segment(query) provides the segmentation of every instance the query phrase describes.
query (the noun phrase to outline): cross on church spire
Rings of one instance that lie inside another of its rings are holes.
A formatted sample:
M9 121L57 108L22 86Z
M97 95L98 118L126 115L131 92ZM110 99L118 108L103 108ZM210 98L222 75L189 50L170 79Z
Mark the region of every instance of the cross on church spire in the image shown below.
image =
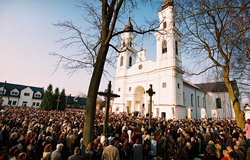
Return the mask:
M131 18L130 15L127 23L125 26L124 31L132 32L133 31L133 27L131 23Z

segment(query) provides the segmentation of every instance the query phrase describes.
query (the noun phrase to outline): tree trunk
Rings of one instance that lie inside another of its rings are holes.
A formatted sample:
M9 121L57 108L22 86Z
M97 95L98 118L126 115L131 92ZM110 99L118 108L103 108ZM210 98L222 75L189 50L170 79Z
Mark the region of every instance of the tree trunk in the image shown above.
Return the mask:
M108 45L101 45L97 58L96 62L94 66L94 70L92 75L88 92L86 106L85 118L83 136L83 149L84 151L86 147L87 149L87 145L94 140L94 124L96 108L96 100L99 87L103 71L107 53L108 51Z
M235 94L235 91L228 77L229 77L229 70L225 70L227 71L224 71L224 81L229 93L230 97L232 101L235 114L235 118L237 123L237 126L241 128L243 130L245 126L244 113L240 108L240 104L238 99Z

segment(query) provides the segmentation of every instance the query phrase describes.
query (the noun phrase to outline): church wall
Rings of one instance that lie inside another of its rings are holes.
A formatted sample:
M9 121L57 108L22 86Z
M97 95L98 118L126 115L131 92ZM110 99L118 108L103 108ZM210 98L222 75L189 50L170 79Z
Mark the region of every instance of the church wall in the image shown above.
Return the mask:
M117 107L119 112L123 112L126 111L125 96L124 92L125 94L126 92L126 79L124 78L116 78L115 83L115 87L114 92L119 95L121 96L117 98L115 98L115 105L116 106L112 107L112 111L117 111Z
M186 84L185 83L183 91L184 93L184 103L186 110L186 115L188 115L187 112L188 108L191 108L192 114L192 118L195 119L200 119L201 117L201 109L203 106L203 102L204 92L200 90L190 86Z
M155 72L156 67L156 63L148 60L147 61L139 62L136 63L127 70L127 75L125 76L130 76L140 74L153 74L151 73ZM141 66L141 70L140 68Z
M175 110L176 112L176 119L185 119L186 117L186 108L182 106L176 106Z
M221 118L219 119L228 118L234 118L235 116L232 103L228 92L208 92L206 95L206 108L208 116L208 118L216 118L213 114L212 116L212 110L216 110L217 114L217 118ZM216 103L216 98L220 98L221 100L221 108L217 108Z
M177 100L176 104L180 106L184 106L183 103L183 81L182 77L180 78L179 79L177 75L176 89L177 87L176 91L177 89L176 93L177 91Z

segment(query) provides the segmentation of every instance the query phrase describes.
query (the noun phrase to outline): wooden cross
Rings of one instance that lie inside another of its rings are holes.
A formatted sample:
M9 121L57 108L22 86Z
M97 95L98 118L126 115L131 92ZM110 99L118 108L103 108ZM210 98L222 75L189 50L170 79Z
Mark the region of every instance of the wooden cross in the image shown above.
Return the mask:
M149 114L149 128L151 128L151 124L152 110L152 97L155 93L152 88L152 84L149 85L150 88L145 92L148 93L149 97L150 97L150 101Z
M109 81L108 88L103 92L98 92L98 95L103 96L105 97L106 101L106 106L104 123L104 127L103 131L104 135L107 134L108 124L109 109L110 101L113 98L121 97L118 95L113 93L113 91L111 91L111 81Z
M58 97L56 101L57 101L57 110L58 112L59 103L61 100L60 99L60 95L58 95Z

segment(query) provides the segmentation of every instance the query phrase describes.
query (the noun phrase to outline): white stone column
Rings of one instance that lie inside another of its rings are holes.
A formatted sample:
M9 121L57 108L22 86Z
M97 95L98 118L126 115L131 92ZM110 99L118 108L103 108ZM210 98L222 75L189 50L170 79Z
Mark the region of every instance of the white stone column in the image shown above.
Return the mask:
M131 113L135 111L135 98L132 100Z

